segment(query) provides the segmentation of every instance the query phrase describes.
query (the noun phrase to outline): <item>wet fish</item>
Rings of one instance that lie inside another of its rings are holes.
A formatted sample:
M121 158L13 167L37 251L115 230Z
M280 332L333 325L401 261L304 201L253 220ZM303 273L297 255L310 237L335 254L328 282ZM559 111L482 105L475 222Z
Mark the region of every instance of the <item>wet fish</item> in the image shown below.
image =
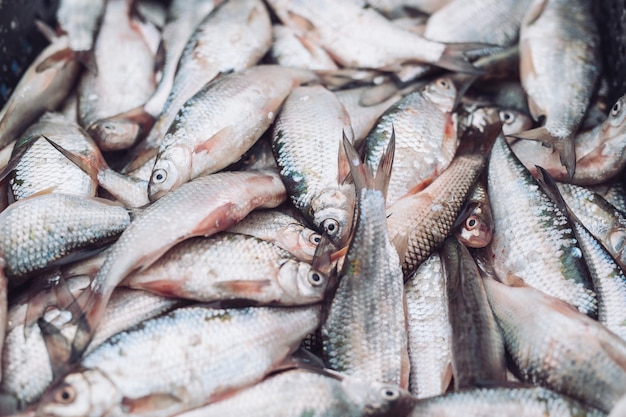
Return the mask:
M301 370L291 370L270 377L255 386L240 392L231 397L214 404L184 413L180 417L240 416L261 417L268 416L279 417L298 416L357 417L365 415L371 416L402 415L409 409L413 401L408 393L391 384L385 384L343 376L339 377Z
M295 206L317 231L325 231L334 243L343 246L349 237L353 221L354 201L354 192L352 184L344 183L349 171L347 159L341 145L342 133L352 142L352 130L350 124L350 117L335 95L322 86L312 86L295 88L285 102L272 129L272 143L275 157L280 169L281 177Z
M325 50L305 35L300 34L292 28L282 25L275 25L272 27L273 35L273 40L270 53L275 63L284 66L308 69L311 70L337 70L337 65Z
M494 222L486 186L480 179L468 200L466 207L459 216L457 222L459 224L453 234L466 246L474 248L482 248L487 246L492 240L494 231Z
M259 210L251 213L240 222L228 229L229 232L249 235L274 244L287 251L300 260L308 262L312 262L315 251L321 240L321 235L313 230L308 228L295 218L282 212L275 210Z
M621 212L626 214L626 193L623 181L619 178L615 178L615 179L606 183L593 186L588 186L587 188L603 197L608 202Z
M506 347L524 380L572 397L588 405L608 413L614 405L626 391L626 343L599 323L583 314L568 304L531 287L519 280L511 287L490 279L485 279L484 283L488 298L505 340Z
M448 302L445 277L439 254L435 252L417 268L405 284L405 295L407 311L408 348L410 363L409 389L416 398L425 398L445 393L451 381L452 376L451 359L451 331L448 316Z
M392 130L395 131L397 147L387 198L387 204L391 205L413 188L431 182L448 167L458 146L457 127L456 118L452 112L454 105L457 91L450 78L443 77L427 85L423 90L412 93L404 97L385 112L364 140L363 156L372 167L377 165L389 140Z
M214 173L237 161L271 125L282 104L293 88L300 84L316 80L315 74L306 70L269 65L260 65L238 72L226 75L208 84L184 104L162 142L153 170L148 189L150 201L154 201L182 184L199 176Z
M37 414L62 417L76 414L109 416L122 415L168 416L216 401L236 389L243 388L259 381L281 363L290 352L296 348L305 335L319 325L320 315L318 306L286 309L261 307L236 309L213 309L200 305L180 308L157 318L151 319L114 336L83 358L79 370L69 373L45 393L36 407Z
M367 380L395 384L403 388L408 387L409 370L403 278L396 252L388 238L386 220L384 190L392 166L394 143L392 139L376 177L371 174L371 168L366 167L347 139L343 139L358 195L357 212L353 235L341 270L339 283L329 307L327 317L322 327L322 336L324 356L329 367L337 371Z
M600 39L590 2L582 0L571 1L563 0L535 0L527 12L522 23L520 34L520 73L522 85L527 93L530 111L535 120L545 116L545 126L518 134L519 137L539 140L550 144L559 152L561 163L566 169L569 179L575 175L577 158L574 137L589 105L593 92L598 81L602 63L600 53Z
M114 205L108 200L94 197L90 198L66 194L46 193L23 199L11 205L0 214L0 255L6 262L5 272L13 285L23 282L30 274L55 264L61 263L86 253L98 245L109 243L120 235L130 224L130 216L125 208Z
M79 86L78 114L80 123L104 151L127 149L137 140L142 130L146 130L153 121L141 108L153 92L156 86L154 71L154 56L143 36L138 30L131 14L132 0L113 0L107 2L103 18L94 49L95 61L98 68L98 72L86 71L81 78Z
M452 0L367 0L367 2L370 6L375 8L389 17L393 17L406 11L417 10L430 15L450 2Z
M488 190L494 221L495 232L491 243L494 266L500 278L507 282L506 278L510 273L519 277L539 290L572 304L582 312L592 317L597 317L597 303L593 285L579 245L575 238L572 227L566 216L539 187L536 181L514 155L503 138L499 138L496 142L491 153L488 172Z

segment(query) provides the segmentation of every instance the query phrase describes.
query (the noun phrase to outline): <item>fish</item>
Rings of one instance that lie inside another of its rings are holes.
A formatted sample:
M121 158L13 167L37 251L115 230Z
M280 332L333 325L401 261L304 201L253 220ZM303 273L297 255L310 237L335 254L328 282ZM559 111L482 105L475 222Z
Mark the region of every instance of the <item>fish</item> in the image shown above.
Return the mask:
M217 232L225 230L244 217L255 208L271 208L280 205L286 198L285 189L277 173L270 172L225 172L201 177L187 183L147 207L129 226L110 249L102 266L88 288L77 301L82 313L71 318L61 329L76 333L72 344L73 356L72 361L78 359L88 344L101 318L105 307L115 287L131 272L147 268L174 245L188 238L199 236L209 236ZM167 221L163 219L174 219L177 221Z
M0 262L0 352L2 352L6 335L6 330L8 322L8 279L4 273L4 269L5 265L3 259ZM2 381L3 373L0 367L0 382Z
M157 155L148 187L149 200L154 201L188 181L202 175L210 174L221 170L242 157L271 125L282 104L293 88L300 84L316 80L316 75L310 71L271 65L260 65L241 71L226 75L205 86L183 105L176 119L168 130Z
M615 178L615 179L606 183L593 186L594 185L585 187L600 195L614 207L622 213L626 213L626 194L623 181L619 178Z
M520 77L523 86L528 95L528 103L531 114L535 120L545 116L545 124L539 128L519 133L516 137L538 140L551 145L559 154L561 163L566 169L567 174L570 179L575 175L577 160L574 137L589 105L601 71L600 38L598 28L592 14L591 4L585 1L543 0L534 0L524 17L520 31Z
M424 188L418 186L387 208L389 236L400 257L403 272L406 278L443 243L452 230L454 223L480 175L486 167L488 153L501 130L499 118L496 112L491 112L487 128L482 132L474 128L466 130L456 155L446 170L441 173L434 181Z
M346 181L349 171L348 161L341 145L342 134L345 134L349 141L353 140L350 117L341 103L332 92L321 86L302 86L293 90L286 100L272 128L272 146L275 158L280 170L280 174L292 202L314 229L321 233L325 232L336 245L342 247L347 243L352 228L355 198L353 185Z
M78 88L78 118L79 122L103 151L110 151L127 149L135 143L140 135L148 130L153 121L152 117L145 113L142 107L157 86L154 71L154 56L133 18L131 14L132 0L113 0L107 2L94 48L95 61L98 69L97 73L90 71L83 73Z
M435 252L424 261L408 279L405 284L405 295L407 310L408 349L410 362L409 391L418 399L439 395L445 393L452 379L451 357L451 330L448 318L448 302L444 272L439 253Z
M5 271L12 286L20 284L37 271L86 255L96 247L104 245L116 239L130 224L130 215L124 207L118 206L103 198L78 196L67 194L44 192L20 200L11 205L0 214L0 255L6 263Z
M466 207L458 217L457 224L454 232L454 236L467 247L476 248L482 248L487 246L492 241L494 230L494 222L487 192L486 184L479 180L474 190L466 203Z
M444 243L440 251L446 282L448 306L448 317L451 329L451 359L455 391L487 385L491 386L506 382L506 371L503 339L488 302L479 271L468 249L454 237L449 237Z
M626 391L626 342L600 324L567 303L533 288L519 279L511 286L500 283L493 279L484 279L484 285L489 301L505 341L506 348L521 376L524 380L578 400L587 405L608 413Z
M217 403L181 414L180 417L241 416L257 417L270 416L301 416L356 417L364 415L372 416L403 415L413 402L408 393L391 384L384 384L345 376L327 375L323 372L314 372L298 369L294 369L271 376L255 386L239 392L233 396ZM292 401L297 397L299 401Z
M237 300L251 301L258 305L301 305L321 302L325 295L330 279L307 263L296 259L286 251L271 243L249 236L223 232L206 238L199 237L186 240L176 245L149 267L126 278L122 284L131 288L147 290L161 295L203 302Z
M574 235L572 226L567 217L541 189L531 174L521 163L513 153L502 136L495 143L491 153L488 171L488 192L493 215L495 232L490 246L492 252L494 267L506 284L506 276L513 274L540 291L563 300L591 317L597 317L597 301L594 286L579 245Z
M356 220L353 233L339 277L338 286L328 308L328 312L322 327L323 357L330 369L367 380L395 384L404 389L408 387L409 377L409 364L404 295L404 281L397 254L388 237L387 231L384 192L389 176L393 159L394 141L390 142L376 176L372 174L371 168L363 163L348 139L344 139L344 144L358 196Z
M44 393L39 403L35 405L36 414L50 416L75 415L77 410L84 415L141 415L155 417L172 415L219 400L238 389L253 385L279 365L298 345L305 335L320 324L320 306L285 308L255 307L235 309L213 309L200 304L176 309L159 317L147 320L134 327L113 336L81 360L80 368L66 375Z
M400 69L400 65L409 61L432 64L449 70L474 73L478 71L466 60L465 51L476 49L476 44L445 44L429 40L395 26L382 15L372 8L363 8L363 2L351 0L336 1L326 0L313 3L301 0L269 0L269 4L282 23L299 31L326 49L336 62L345 67L388 70L392 71Z
M251 213L238 223L228 229L229 232L247 235L272 243L285 250L298 259L307 262L312 262L317 247L321 240L321 235L303 224L297 219L286 213L275 210L258 210Z
M300 34L294 29L284 25L273 25L272 29L273 35L273 39L270 54L274 63L284 66L308 69L311 70L334 70L339 69L337 65L325 50L305 35Z
M367 0L367 4L389 17L394 17L408 11L419 11L429 15L432 14L450 2L452 0Z

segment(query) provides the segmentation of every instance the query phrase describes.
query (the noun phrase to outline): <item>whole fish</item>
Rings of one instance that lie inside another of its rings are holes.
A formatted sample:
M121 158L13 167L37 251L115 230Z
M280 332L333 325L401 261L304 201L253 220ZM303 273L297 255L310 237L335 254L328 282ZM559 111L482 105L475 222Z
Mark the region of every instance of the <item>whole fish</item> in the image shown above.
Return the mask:
M261 307L236 309L213 309L200 305L180 308L162 316L149 320L114 336L83 358L79 369L68 374L46 392L36 407L36 414L61 417L76 414L77 409L83 415L114 416L169 416L216 401L234 390L249 386L259 381L281 363L299 344L306 334L319 326L320 310L317 306L286 309Z
M249 235L274 244L287 251L300 260L307 262L312 262L315 251L321 240L321 235L305 226L300 221L288 214L275 210L259 210L251 213L240 222L228 229L228 232Z
M390 416L403 415L410 407L413 401L408 393L391 384L385 384L344 376L338 379L334 376L327 376L323 374L296 369L280 373L269 377L262 382L231 397L208 406L199 408L179 415L181 417L241 416L258 417L286 417L290 416L331 417Z
M11 205L0 214L0 255L6 262L5 272L13 285L23 282L30 274L55 264L62 263L94 249L98 245L109 243L120 235L130 225L130 216L125 208L114 205L108 200L94 197L90 198L66 194L46 193L23 199Z
M486 186L482 181L479 181L468 200L466 207L459 216L457 221L458 225L454 233L455 237L466 246L474 248L482 248L487 246L492 240L494 231L494 222Z
M54 64L43 69L39 67L48 57L68 48L69 42L67 36L56 37L50 36L51 44L46 47L37 57L22 77L5 105L0 111L0 148L4 148L17 138L46 111L53 111L67 96L77 80L80 69L80 64L69 57L65 57Z
M342 133L352 142L352 130L350 126L350 117L335 95L322 86L312 86L295 88L285 102L272 129L272 143L275 157L280 169L281 177L295 206L316 230L327 233L333 242L341 246L345 245L350 234L354 207L354 192L352 184L345 182L349 169L345 153L341 147Z
M414 92L404 97L385 112L364 140L363 158L373 166L377 165L389 140L392 130L395 131L397 147L387 198L387 204L391 205L413 188L431 182L448 167L458 146L456 119L452 113L457 91L451 79L444 77L429 84L421 91Z
M311 70L337 70L337 65L326 51L305 35L299 34L292 28L282 25L275 25L272 27L273 35L273 40L270 53L275 63L284 66L308 69Z
M124 281L124 285L137 289L143 289L162 295L204 302L228 300L250 300L262 305L272 304L281 305L300 305L320 302L326 293L328 278L305 262L299 261L286 251L271 243L249 236L223 232L207 238L201 237L186 240L176 245L148 268L127 277Z
M302 83L316 80L315 74L305 70L276 66L262 65L224 76L208 84L185 103L164 138L158 153L148 188L150 201L154 201L184 183L199 176L216 172L239 160L242 156L271 125L283 102L293 88Z
M605 121L591 130L579 133L575 136L574 141L576 156L576 173L570 178L567 171L561 164L553 151L539 143L532 141L519 140L512 144L512 148L517 156L531 172L535 172L535 165L539 165L546 169L555 180L580 185L593 185L603 183L616 177L626 165L626 148L625 115L626 97L622 96L616 101Z
M608 330L603 325L581 313L563 301L545 294L525 284L519 278L511 287L490 279L485 279L484 283L488 298L505 340L506 347L524 380L553 390L564 395L570 396L588 405L608 413L615 404L626 392L626 342Z
M142 130L145 130L152 121L151 117L144 112L141 107L154 91L156 84L154 72L154 56L133 18L131 14L132 0L113 0L107 2L101 27L98 33L94 51L96 64L98 68L98 72L86 71L81 78L79 88L78 114L80 123L104 151L127 149L136 141Z
M483 133L475 129L467 129L456 156L446 170L441 173L432 183L422 190L406 194L387 209L389 236L399 255L404 275L407 277L440 246L452 231L454 223L479 176L486 166L488 152L500 131L497 113L491 111L490 122Z
M174 245L188 238L199 236L209 236L219 231L225 230L243 218L253 209L259 207L276 207L285 200L285 188L277 174L269 172L226 172L205 176L185 184L147 207L140 216L136 218L111 248L102 266L93 280L89 289L82 294L78 301L84 314L73 317L63 328L77 331L72 349L79 354L85 349L102 315L104 309L115 287L131 272L148 267Z
M605 413L584 403L544 388L536 387L522 386L518 387L506 387L480 388L449 393L441 396L420 400L409 415L411 417L422 417L431 416L450 417L462 415L468 417L481 417L489 415L496 415L504 417L599 417L605 416Z
M515 156L503 138L499 138L492 149L488 172L488 190L494 221L495 232L491 244L494 265L499 277L505 281L508 275L513 274L539 290L572 304L582 312L592 317L597 317L597 304L593 284L568 218L540 188L530 173Z
M13 199L18 200L49 189L53 192L95 197L97 186L95 179L83 172L43 139L42 134L72 151L77 152L92 152L97 151L97 147L85 131L79 126L58 113L46 113L38 121L27 129L14 148L13 155L17 153L25 146L31 146L22 156L9 177L9 185Z
M161 77L152 96L145 103L144 110L155 118L160 114L172 88L179 61L187 42L200 22L221 4L223 0L174 0L168 6L165 25L161 32L161 38L160 51L163 55L163 66L161 70Z
M367 380L395 384L403 388L408 387L409 367L406 326L403 276L397 255L387 235L384 189L389 176L393 159L394 141L391 141L379 167L377 177L372 176L371 168L366 167L348 140L343 139L358 197L357 212L353 235L341 271L338 287L328 309L327 317L322 327L322 335L324 356L329 367L337 371Z
M584 0L534 0L523 20L520 33L520 73L522 84L528 95L528 103L531 114L537 120L542 116L546 118L545 126L518 134L519 137L538 140L551 145L559 152L561 162L570 178L575 174L577 157L574 138L576 133L588 107L601 70L600 41L599 33L590 3Z
M435 252L417 268L405 283L405 295L407 310L408 349L410 362L409 390L416 398L426 398L445 393L452 379L451 356L450 323L448 319L448 301L445 278L439 253Z
M351 0L334 1L326 0L311 2L304 0L271 0L268 2L282 23L303 33L326 49L337 62L345 67L393 70L399 69L400 65L408 61L417 61L431 64L454 71L477 72L475 68L466 60L464 53L468 50L476 49L476 45L466 45L462 44L448 45L426 39L396 26L372 8L363 7L363 2Z

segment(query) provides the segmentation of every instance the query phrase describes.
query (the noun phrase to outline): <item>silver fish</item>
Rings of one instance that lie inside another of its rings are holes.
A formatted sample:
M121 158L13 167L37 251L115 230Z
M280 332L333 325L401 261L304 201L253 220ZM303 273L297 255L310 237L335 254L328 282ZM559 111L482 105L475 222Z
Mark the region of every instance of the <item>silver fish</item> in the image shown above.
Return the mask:
M282 25L273 25L273 41L270 53L275 63L284 66L308 69L311 70L337 70L337 65L325 50L305 35L300 34L292 28Z

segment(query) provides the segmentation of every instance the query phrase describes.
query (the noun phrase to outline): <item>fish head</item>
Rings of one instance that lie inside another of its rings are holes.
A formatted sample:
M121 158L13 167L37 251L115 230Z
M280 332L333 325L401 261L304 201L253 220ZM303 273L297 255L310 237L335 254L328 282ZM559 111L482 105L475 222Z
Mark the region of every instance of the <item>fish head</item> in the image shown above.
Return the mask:
M626 95L619 98L614 104L611 108L610 112L607 119L605 123L605 131L602 133L607 133L611 138L619 134L623 134L626 126Z
M608 242L610 247L609 248L610 252L616 257L618 262L622 265L626 265L626 251L624 250L626 247L626 230L621 227L617 227L609 233L609 237Z
M349 194L342 189L329 189L322 192L315 198L311 202L310 210L313 219L313 223L318 230L326 233L331 241L336 245L341 247L346 244L350 234L352 225L354 210L354 194Z
M474 248L482 248L486 246L490 243L493 236L494 222L490 206L487 204L477 203L455 234L458 239L466 246Z
M321 235L318 233L300 224L294 223L288 225L282 230L280 239L289 252L301 260L311 262L315 253L317 246L321 239Z
M140 125L130 120L116 119L104 119L94 123L88 128L88 132L102 151L114 151L128 149L134 144L138 137L140 130Z
M531 129L533 125L533 121L530 115L524 113L513 109L504 109L499 111L499 116L502 123L502 131L505 136L511 135L525 131Z
M157 158L149 181L148 192L150 201L155 201L171 190L175 189L191 179L192 167L192 154L187 147L174 145L165 149Z
M441 77L425 86L422 95L430 101L432 102L444 112L451 112L455 104L457 92L455 85L450 77Z
M102 415L107 414L116 403L121 404L120 394L110 380L98 371L91 369L87 369L81 372L74 372L67 375L55 386L43 394L36 411L36 416L57 417L80 417Z
M346 393L352 402L359 405L364 411L363 415L389 416L406 415L414 407L415 400L410 393L393 384L362 380L358 378L347 377L342 380L342 385Z
M318 302L324 298L329 282L329 277L313 268L308 263L294 260L289 260L282 265L278 276L279 284L286 294L294 304L306 304Z

